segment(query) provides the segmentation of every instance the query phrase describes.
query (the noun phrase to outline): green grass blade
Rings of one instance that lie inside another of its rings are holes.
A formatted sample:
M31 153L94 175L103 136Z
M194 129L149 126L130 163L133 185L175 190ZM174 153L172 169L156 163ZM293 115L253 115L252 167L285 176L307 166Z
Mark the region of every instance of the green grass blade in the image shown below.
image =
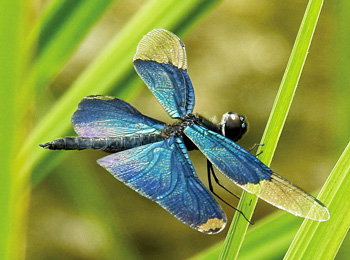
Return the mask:
M212 1L196 0L179 2L175 0L169 1L153 0L143 7L126 26L111 42L95 60L81 75L68 91L54 104L52 108L36 127L28 138L22 149L22 153L30 151L32 156L30 160L24 167L31 168L41 160L47 151L38 147L38 144L64 135L70 127L70 118L76 108L79 101L85 96L91 94L102 94L108 92L118 81L123 82L126 78L130 76L133 70L132 63L132 58L138 42L142 36L152 29L158 27L171 29L184 30L180 25L186 23L185 28L192 24L210 7L218 1ZM132 73L136 78L136 73ZM123 96L118 95L118 97L123 98ZM35 183L35 173L33 177Z
M322 6L323 0L310 0L307 7L289 60L275 101L263 136L261 141L264 145L264 151L259 158L263 162L267 165L271 163L276 147L289 111L307 55ZM236 213L232 222L228 235L225 240L223 250L219 259L236 259L245 236L249 223L238 213ZM258 198L254 195L243 192L242 198L237 208L244 213L246 217L251 218ZM259 153L261 149L256 152Z
M230 228L226 237L224 243L222 250L220 254L219 259L235 259L237 258L244 239L245 234L246 234L249 223L241 215L237 216L236 213L230 226ZM257 197L254 195L244 192L243 192L239 203L237 208L244 213L245 216L249 219L251 219L257 202Z
M240 252L239 259L255 259L266 260L282 258L301 224L302 219L285 212L278 212L267 217L257 223L257 226L248 231L246 238Z
M29 74L28 85L34 87L38 90L50 83L60 70L62 66L74 52L88 32L101 16L113 0L91 1L54 0L45 10L31 36L29 47L37 49L36 54Z
M265 260L275 259L282 258L297 232L303 219L298 218L288 213L279 211L268 216L256 223L248 231L240 252L239 259L244 260L254 259ZM217 259L222 248L222 243L219 243L191 259L194 260Z
M349 143L333 170L326 183L320 193L319 198L321 200L327 205L331 215L331 219L325 223L321 223L313 221L307 220L304 221L288 251L284 259L288 260L291 259L323 259L334 259L342 242L346 235L350 227L350 211L348 210L350 206L350 188L350 143Z
M3 139L0 149L0 163L1 167L0 178L0 259L22 259L24 253L21 245L23 242L22 240L25 235L22 229L25 221L25 213L27 206L27 199L23 197L23 182L18 182L17 177L19 174L19 166L22 161L16 161L16 153L18 148L18 144L22 142L26 132L26 128L23 122L19 121L25 111L19 108L19 96L23 89L21 82L24 71L28 60L23 46L25 30L29 25L25 23L27 18L28 10L27 1L0 1L0 10L2 10L0 17L0 76L1 80L0 91L0 135Z

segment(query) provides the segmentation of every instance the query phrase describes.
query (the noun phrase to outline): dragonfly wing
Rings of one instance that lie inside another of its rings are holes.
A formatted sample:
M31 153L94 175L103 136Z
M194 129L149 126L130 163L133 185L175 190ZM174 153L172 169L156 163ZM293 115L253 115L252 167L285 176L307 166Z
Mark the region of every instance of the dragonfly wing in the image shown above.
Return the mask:
M172 118L179 118L189 113L193 110L195 100L193 87L187 72L187 61L185 47L184 43L174 34L164 29L154 29L142 38L137 47L136 53L134 57L134 66L137 72L142 79L155 96L160 103Z
M172 137L163 141L145 145L109 155L98 160L97 162L111 173L115 177L144 196L155 201L179 220L191 227L205 233L216 233L224 228L226 221L226 216L217 202L199 179L196 174L185 147L181 139Z
M142 114L135 108L133 106L122 100L114 97L97 95L89 96L82 99L78 106L78 108L72 116L72 122L75 132L81 136L92 137L123 136L131 136L139 134L160 134L162 129L164 128L164 123L148 117Z
M318 221L324 221L328 220L330 216L327 208L318 200L281 176L274 172L249 152L232 141L221 135L207 129L199 125L193 125L187 127L184 132L197 146L213 164L217 168L227 177L245 190L258 196L262 199L273 205L291 213L297 216L303 217Z

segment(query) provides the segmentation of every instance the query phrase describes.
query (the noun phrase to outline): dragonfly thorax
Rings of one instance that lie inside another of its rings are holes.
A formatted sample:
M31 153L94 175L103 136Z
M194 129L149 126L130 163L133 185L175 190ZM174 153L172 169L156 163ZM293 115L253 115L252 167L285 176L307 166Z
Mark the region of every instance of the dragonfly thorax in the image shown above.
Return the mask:
M186 127L195 124L203 126L210 130L220 134L224 136L233 141L238 141L247 131L247 123L244 116L241 116L234 112L228 112L223 115L221 122L218 124L214 123L199 115L190 113L181 118L178 122L166 126L163 131L163 134L170 137L171 136L179 137L185 139L184 131Z
M202 124L199 117L200 116L190 113L186 115L178 121L173 124L169 125L168 125L164 128L163 133L164 134L167 136L183 137L183 133L186 127L190 125L197 124L203 125Z

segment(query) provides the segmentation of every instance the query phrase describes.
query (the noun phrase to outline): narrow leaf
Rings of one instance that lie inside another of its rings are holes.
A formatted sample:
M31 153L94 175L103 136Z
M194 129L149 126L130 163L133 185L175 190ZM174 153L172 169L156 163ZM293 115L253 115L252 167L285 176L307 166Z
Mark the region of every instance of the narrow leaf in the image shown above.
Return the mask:
M274 104L263 136L261 142L264 146L263 149L264 151L259 158L263 162L267 165L270 165L272 159L292 102L307 55L322 6L323 0L310 0L307 7L289 60ZM249 223L238 213L236 213L232 222L232 226L226 239L220 259L236 259L245 236ZM252 215L258 199L254 194L247 194L243 192L242 198L237 208L242 211L249 219ZM260 153L261 149L258 149L257 153ZM249 203L249 207L243 205Z
M33 64L30 71L27 84L29 86L34 87L38 90L48 85L58 73L64 64L77 48L91 28L98 20L113 0L87 1L55 0L48 6L40 18L31 36L30 40L29 48L36 49L36 53Z
M302 219L285 212L277 211L277 212L266 217L253 225L248 231L240 252L239 259L257 259L261 260L278 259L278 256L282 257L285 253L288 247L292 241L300 226ZM222 242L221 242L194 257L190 259L193 260L218 259L222 246Z
M21 81L28 59L23 46L25 31L29 26L25 22L27 17L28 11L27 1L18 0L16 1L0 1L0 8L1 12L0 19L0 77L1 81L0 86L0 134L3 140L0 150L0 163L1 167L0 178L0 259L22 259L24 254L22 244L22 240L25 236L22 229L25 223L24 215L28 205L27 200L23 195L23 186L27 179L23 179L23 182L19 182L17 178L21 173L19 169L20 161L16 161L16 154L19 143L23 142L23 139L26 134L26 125L20 121L25 111L19 108L19 97L22 92L23 88Z
M334 259L342 242L346 235L350 227L350 211L348 210L350 207L350 192L349 188L350 184L350 143L349 143L333 170L326 183L320 193L319 198L321 200L327 205L331 215L331 219L325 223L321 223L308 220L304 221L288 251L284 259L313 259L315 260L320 259L324 260L329 259Z

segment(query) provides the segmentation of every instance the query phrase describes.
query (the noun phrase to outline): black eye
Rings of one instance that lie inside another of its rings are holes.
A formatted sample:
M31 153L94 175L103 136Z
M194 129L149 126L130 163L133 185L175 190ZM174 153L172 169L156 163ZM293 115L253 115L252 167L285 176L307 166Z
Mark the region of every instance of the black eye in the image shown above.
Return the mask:
M220 122L222 134L226 137L234 141L238 141L247 131L247 123L244 116L239 116L237 113L233 112L228 112L223 115L221 123Z

